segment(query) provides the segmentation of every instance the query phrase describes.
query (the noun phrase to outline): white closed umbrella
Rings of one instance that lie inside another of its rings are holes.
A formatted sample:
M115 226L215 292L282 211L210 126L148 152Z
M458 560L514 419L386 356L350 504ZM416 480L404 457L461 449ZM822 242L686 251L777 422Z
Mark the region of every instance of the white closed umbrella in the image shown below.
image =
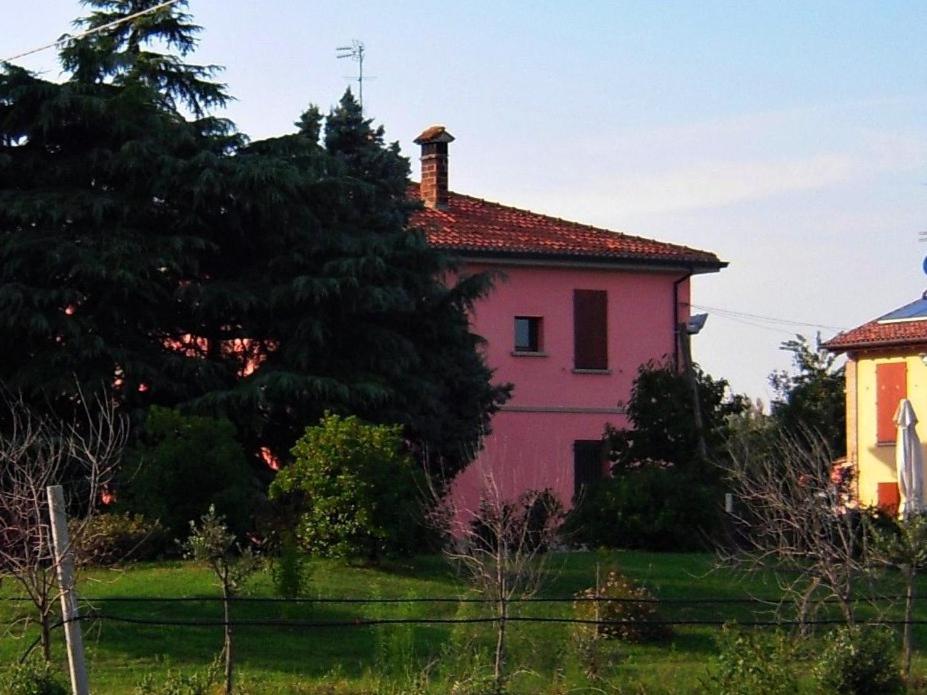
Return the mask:
M916 431L917 418L909 399L901 399L893 419L898 427L896 454L896 465L899 488L902 498L900 512L905 516L924 510L924 465L922 447Z

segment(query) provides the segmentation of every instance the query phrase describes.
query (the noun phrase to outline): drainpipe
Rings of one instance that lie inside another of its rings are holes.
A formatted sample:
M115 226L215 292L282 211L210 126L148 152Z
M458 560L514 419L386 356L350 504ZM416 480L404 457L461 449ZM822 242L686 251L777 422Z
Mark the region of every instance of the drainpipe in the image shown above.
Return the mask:
M684 275L673 282L673 334L674 338L673 359L674 369L679 370L680 366L679 358L680 344L679 296L679 286L690 278L693 273L691 269Z

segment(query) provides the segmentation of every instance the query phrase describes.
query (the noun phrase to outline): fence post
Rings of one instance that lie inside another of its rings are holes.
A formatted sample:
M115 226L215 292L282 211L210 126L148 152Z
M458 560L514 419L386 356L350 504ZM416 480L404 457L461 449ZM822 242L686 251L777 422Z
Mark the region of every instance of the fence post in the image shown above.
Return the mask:
M62 615L66 639L70 677L73 695L89 695L89 689L75 587L73 553L70 543L63 490L60 485L48 486L46 490L48 498L51 523L53 551L60 591Z

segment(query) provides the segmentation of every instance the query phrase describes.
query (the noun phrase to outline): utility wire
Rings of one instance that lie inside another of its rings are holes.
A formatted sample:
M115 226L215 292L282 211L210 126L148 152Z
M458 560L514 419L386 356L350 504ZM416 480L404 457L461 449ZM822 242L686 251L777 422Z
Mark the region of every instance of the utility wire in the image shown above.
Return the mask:
M345 598L325 597L309 598L253 597L237 596L226 599L220 596L180 597L79 597L84 604L107 603L187 603L195 602L214 603L227 601L231 603L286 604L360 604L458 603L463 604L496 604L498 599L467 597L401 597L379 598ZM582 603L587 602L682 605L769 604L780 602L781 597L738 597L644 598L598 596L556 596L534 597L515 597L507 599L507 603ZM908 597L904 595L886 595L882 596L853 596L848 601L855 603L902 600ZM29 603L33 600L23 596L1 597L2 601L22 603ZM841 599L832 597L820 599L822 603L844 603ZM927 600L927 596L912 596L915 601Z
M93 28L75 35L66 34L53 42L12 56L1 60L0 63L8 63L18 59L56 47L66 43L84 38L113 28L142 16L152 13L170 6L180 0L167 0L155 6L154 6L119 19L101 26Z
M690 308L715 312L720 315L724 315L730 318L750 319L783 325L788 325L809 327L827 330L843 331L847 328L793 320L767 316L721 308L694 304L689 304Z

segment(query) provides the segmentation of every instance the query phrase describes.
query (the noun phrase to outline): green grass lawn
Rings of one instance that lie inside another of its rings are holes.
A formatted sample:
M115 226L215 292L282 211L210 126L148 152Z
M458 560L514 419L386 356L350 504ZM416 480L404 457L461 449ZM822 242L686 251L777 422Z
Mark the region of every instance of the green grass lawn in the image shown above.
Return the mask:
M448 693L455 681L465 682L488 667L486 658L495 634L490 624L322 628L318 627L239 627L236 631L237 666L247 693L401 693L420 689L438 693ZM550 557L551 578L542 594L567 597L595 582L596 565L617 567L663 599L775 596L775 584L769 577L747 577L716 568L710 555L616 552L559 554ZM204 668L217 656L222 644L222 627L155 626L103 621L84 627L93 693L129 693L145 674ZM214 602L153 603L91 602L93 597L195 597L219 595L207 570L184 562L163 562L84 572L79 589L95 608L113 616L157 620L221 619L221 604ZM699 692L714 654L718 628L705 626L680 626L668 642L656 645L607 644L608 680L623 692ZM394 598L464 596L467 590L440 557L422 557L410 562L377 569L353 567L327 561L313 561L310 597ZM588 688L572 646L570 626L547 623L510 624L510 662L513 693L597 692ZM311 622L414 617L446 618L487 616L489 609L473 604L393 604L383 605L239 603L234 606L235 619L284 619ZM661 609L665 618L685 620L760 620L772 618L769 607L738 604L666 605ZM0 638L0 664L16 660L37 633L32 629L23 634L14 630ZM519 605L514 614L545 617L572 616L572 605L536 603ZM247 596L272 597L270 577L262 573L248 585ZM20 605L1 602L0 617L7 624L25 610ZM64 664L63 634L55 631L55 657ZM16 586L8 581L0 589L0 596L16 595ZM917 630L916 644L926 644L927 630ZM927 620L927 605L917 617Z

